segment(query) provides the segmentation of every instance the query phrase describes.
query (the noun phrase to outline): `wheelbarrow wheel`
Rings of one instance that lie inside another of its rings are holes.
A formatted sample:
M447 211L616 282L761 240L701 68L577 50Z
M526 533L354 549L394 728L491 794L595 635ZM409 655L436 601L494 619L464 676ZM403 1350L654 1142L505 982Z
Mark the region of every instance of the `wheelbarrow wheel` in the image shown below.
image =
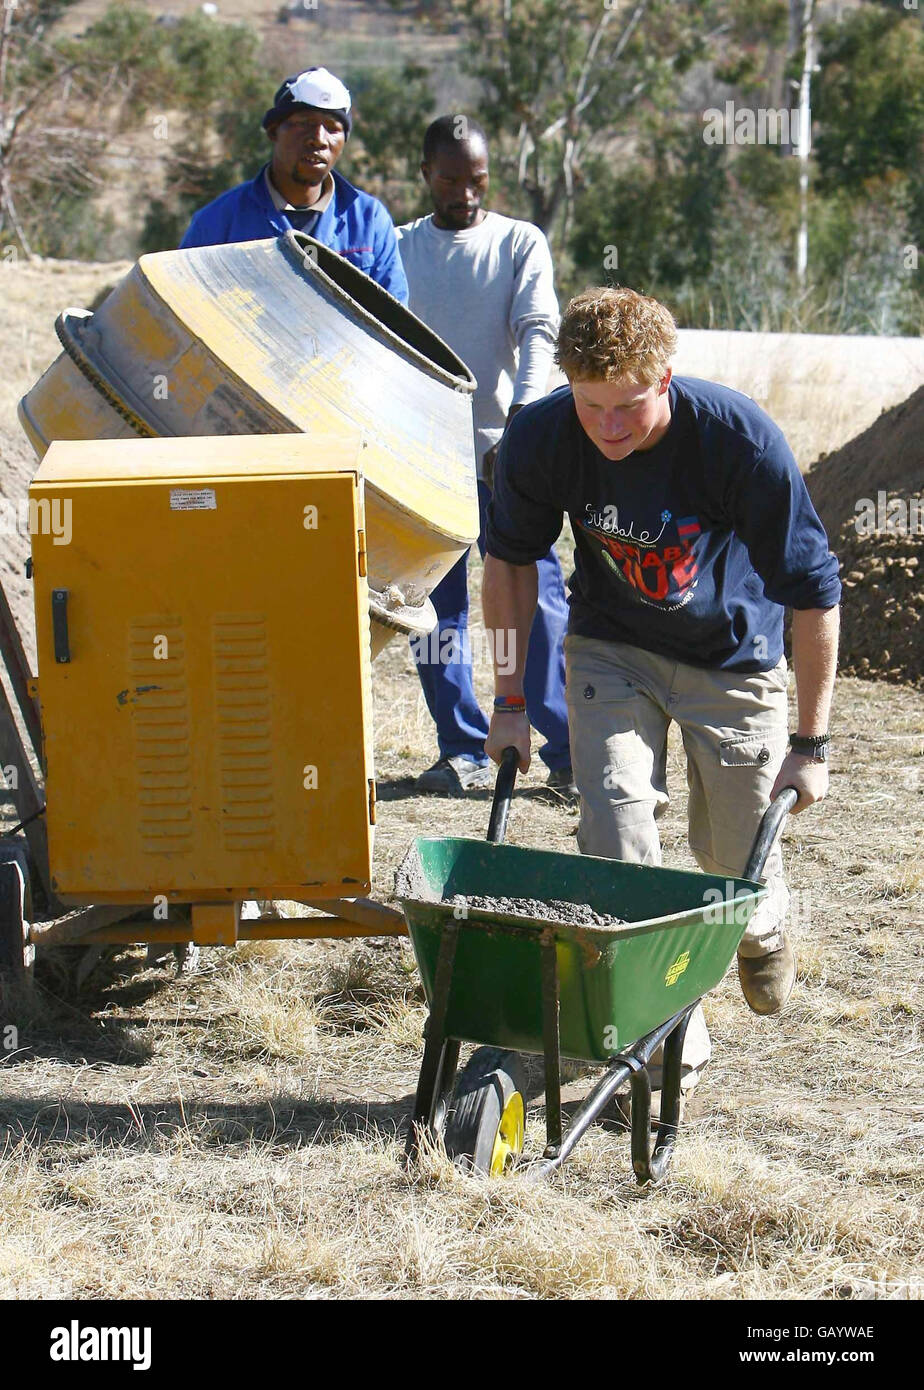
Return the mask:
M28 881L20 863L15 859L0 862L0 974L10 985L22 987L31 983L36 948L28 942L29 922L31 914L31 898Z
M446 1150L450 1157L466 1170L500 1177L513 1167L523 1148L525 1125L524 1082L521 1062L517 1053L489 1047L480 1047L474 1052L460 1075L450 1107L445 1135Z

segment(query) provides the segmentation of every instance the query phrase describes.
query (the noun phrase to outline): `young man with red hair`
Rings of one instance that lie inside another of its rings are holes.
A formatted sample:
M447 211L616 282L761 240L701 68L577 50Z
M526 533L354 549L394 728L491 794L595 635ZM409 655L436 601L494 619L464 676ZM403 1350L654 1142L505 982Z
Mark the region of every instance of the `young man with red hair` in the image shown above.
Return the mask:
M581 293L564 311L556 355L569 384L519 412L502 441L487 519L484 606L486 627L517 632L516 652L524 651L536 598L535 563L558 536L567 511L576 541L565 652L572 764L582 803L578 842L583 853L649 864L661 863L656 819L667 803L666 750L670 721L678 724L687 760L690 847L705 872L739 877L763 812L776 791L788 784L798 789L797 813L826 794L828 718L835 671L840 590L837 564L782 432L749 397L714 383L671 376L677 329L667 307L627 288L597 288ZM764 870L771 894L755 913L738 949L739 978L748 1005L762 1015L781 1009L795 983L795 957L783 926L788 898L778 846ZM520 669L496 675L497 704L485 750L496 760L510 744L519 748L522 771L530 760ZM787 669L783 649L783 613L790 606L799 723L787 753ZM690 1032L684 1061L695 1073L709 1055L703 1024Z

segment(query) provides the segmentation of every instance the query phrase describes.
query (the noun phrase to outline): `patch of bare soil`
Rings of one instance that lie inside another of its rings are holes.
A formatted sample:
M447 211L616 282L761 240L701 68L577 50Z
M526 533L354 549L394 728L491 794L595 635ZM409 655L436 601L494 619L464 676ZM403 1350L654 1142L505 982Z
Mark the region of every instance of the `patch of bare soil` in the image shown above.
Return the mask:
M844 588L842 611L841 668L845 672L924 685L924 447L924 391L923 387L830 457L817 461L805 479L839 560Z

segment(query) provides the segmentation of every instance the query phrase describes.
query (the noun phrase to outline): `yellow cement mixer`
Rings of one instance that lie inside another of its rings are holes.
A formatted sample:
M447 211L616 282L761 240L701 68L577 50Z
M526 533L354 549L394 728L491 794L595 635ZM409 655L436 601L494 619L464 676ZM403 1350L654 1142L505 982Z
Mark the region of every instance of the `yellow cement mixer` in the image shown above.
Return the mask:
M20 417L42 460L29 495L39 677L36 681L0 588L0 650L17 716L0 681L0 763L19 821L0 843L0 971L27 976L38 945L61 943L233 944L238 939L404 933L403 916L369 900L375 810L371 725L371 659L394 633L427 631L435 619L427 595L478 533L469 372L439 338L372 281L311 239L292 232L283 239L145 256L93 314L69 309L56 322L64 351L21 402ZM242 902L291 899L324 916L241 918Z

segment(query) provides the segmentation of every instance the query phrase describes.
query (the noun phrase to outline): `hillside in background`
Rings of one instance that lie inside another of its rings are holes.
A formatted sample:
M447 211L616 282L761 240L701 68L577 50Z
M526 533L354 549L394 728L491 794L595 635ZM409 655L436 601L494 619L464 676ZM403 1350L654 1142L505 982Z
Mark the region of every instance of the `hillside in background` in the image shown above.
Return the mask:
M16 182L19 221L33 253L64 259L112 260L175 245L193 209L258 169L270 150L259 123L281 80L310 65L324 65L344 77L354 96L354 133L338 166L343 174L389 200L399 220L419 212L418 146L429 118L471 96L472 82L458 74L458 24L423 25L414 6L394 6L382 0L323 0L316 9L235 1L205 6L185 0L168 6L138 0L116 6L99 0L50 1L55 20L39 34L37 48L46 49L50 35L68 69L74 54L69 45L81 45L80 78L68 74L60 110L50 110L26 143L19 170L9 155ZM6 240L14 257L25 250L13 218L0 209L0 250ZM17 90L15 75L6 79L10 110L30 92ZM23 0L25 7L40 8L43 0ZM162 198L170 204L166 218L159 209Z

